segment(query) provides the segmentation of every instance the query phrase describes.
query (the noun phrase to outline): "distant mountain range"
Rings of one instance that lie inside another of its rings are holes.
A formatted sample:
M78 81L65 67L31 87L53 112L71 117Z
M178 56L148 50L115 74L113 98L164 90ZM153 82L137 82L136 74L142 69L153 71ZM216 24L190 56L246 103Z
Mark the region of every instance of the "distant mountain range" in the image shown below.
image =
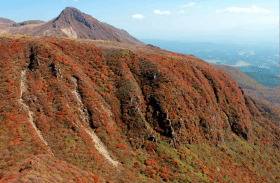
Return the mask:
M11 20L3 18L0 18L0 34L26 34L44 36L52 35L61 37L80 38L98 40L108 40L126 43L135 44L145 44L130 35L125 31L114 27L108 24L99 21L91 16L86 14L75 8L71 7L67 7L67 8L63 10L59 16L47 22L39 21L41 20L33 20L17 23Z

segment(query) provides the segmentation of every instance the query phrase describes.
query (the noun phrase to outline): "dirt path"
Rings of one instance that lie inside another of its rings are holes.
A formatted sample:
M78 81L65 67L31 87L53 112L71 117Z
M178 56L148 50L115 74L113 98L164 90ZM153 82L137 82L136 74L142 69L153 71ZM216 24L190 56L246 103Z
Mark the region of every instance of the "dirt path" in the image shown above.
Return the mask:
M25 82L26 80L26 71L22 71L21 76L20 94L19 102L23 107L27 112L28 110L28 115L29 121L32 126L35 130L35 131L39 137L44 143L47 147L49 151L52 155L54 155L51 150L51 149L48 144L43 137L40 130L37 128L33 120L33 113L30 109L24 102L22 98L22 95L27 89Z
M83 124L81 124L77 126L81 126L87 133L91 137L92 141L95 145L95 147L99 153L103 155L110 163L117 167L120 163L119 162L112 159L110 154L103 143L102 142L95 133L91 129L87 129ZM71 79L74 81L75 86L75 90L72 91L72 92L76 97L78 101L79 105L79 109L81 113L84 124L88 124L89 123L88 121L89 117L88 116L87 111L81 99L81 97L78 91L78 85L76 77Z
M112 164L117 167L120 163L119 162L112 159L109 152L108 151L104 145L98 137L94 132L88 129L84 128L86 131L91 137L93 142L94 142L95 146L95 147L98 151L101 154Z

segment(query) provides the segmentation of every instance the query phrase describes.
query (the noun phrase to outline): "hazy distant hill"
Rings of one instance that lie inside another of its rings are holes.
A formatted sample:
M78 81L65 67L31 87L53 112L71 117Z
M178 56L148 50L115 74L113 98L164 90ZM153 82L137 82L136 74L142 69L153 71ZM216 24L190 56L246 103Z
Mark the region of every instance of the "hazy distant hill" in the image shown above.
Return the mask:
M6 25L0 25L0 33L11 34L20 34L43 35L51 35L64 37L77 38L81 38L99 40L109 40L119 42L129 43L134 44L145 44L130 35L125 31L114 27L105 23L101 22L89 15L83 13L77 9L72 7L67 7L69 8L64 9L59 16L47 22L37 21L27 21L20 23L16 23L7 19L2 19L2 22Z
M245 74L246 74L252 78L256 79L257 81L263 85L267 86L272 88L275 87L279 86L279 76L269 75L271 74L265 74L258 72L245 72Z

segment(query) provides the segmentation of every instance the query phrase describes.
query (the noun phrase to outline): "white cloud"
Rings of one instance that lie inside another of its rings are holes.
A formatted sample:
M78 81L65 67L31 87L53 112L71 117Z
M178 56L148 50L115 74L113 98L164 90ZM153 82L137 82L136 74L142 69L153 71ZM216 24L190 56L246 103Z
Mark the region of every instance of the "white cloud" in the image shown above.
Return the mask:
M237 53L239 54L238 55L242 56L243 55L247 52L242 51Z
M197 3L191 2L187 4L181 6L181 8L188 8L193 6Z
M133 18L138 19L143 19L145 17L143 15L139 14L136 14L132 15Z
M79 0L74 0L76 2Z
M184 14L186 12L182 10L177 14Z
M248 8L236 7L230 7L223 10L216 10L217 13L270 13L272 12L266 9L263 9L259 7L253 5L253 6Z
M248 63L244 61L240 60L234 65L232 66L237 67L243 67L251 65L251 64Z
M167 15L170 15L172 13L170 11L166 11L154 10L154 13L160 15L165 15L163 14Z

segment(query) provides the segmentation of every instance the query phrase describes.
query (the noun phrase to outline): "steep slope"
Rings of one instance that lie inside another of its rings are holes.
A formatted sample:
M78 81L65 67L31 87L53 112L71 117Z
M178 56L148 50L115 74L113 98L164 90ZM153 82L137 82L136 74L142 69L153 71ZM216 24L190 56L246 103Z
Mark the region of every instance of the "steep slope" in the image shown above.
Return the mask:
M73 7L69 7L64 9L59 16L47 22L35 21L26 21L21 23L13 24L12 26L0 27L0 33L20 34L43 35L51 35L63 37L77 38L81 38L97 40L109 40L119 42L142 45L145 44L130 35L125 31L114 27L110 25L101 22L89 15L83 13L79 10Z
M280 162L279 128L273 118L264 118L254 103L228 74L193 56L173 53L150 46L139 46L108 42L81 40L77 41L47 37L35 38L19 39L1 38L0 53L1 70L0 75L1 82L0 93L0 174L3 180L19 180L23 182L33 170L47 181L51 175L63 174L58 181L64 182L72 179L73 166L77 167L78 182L99 176L101 181L126 182L228 182L246 182L250 180L257 182L274 182L280 179L278 175ZM33 156L41 169L32 168L24 175L19 171L28 164ZM54 170L44 156L52 162L61 162L70 169L66 172L58 168ZM41 161L36 157L43 157Z

